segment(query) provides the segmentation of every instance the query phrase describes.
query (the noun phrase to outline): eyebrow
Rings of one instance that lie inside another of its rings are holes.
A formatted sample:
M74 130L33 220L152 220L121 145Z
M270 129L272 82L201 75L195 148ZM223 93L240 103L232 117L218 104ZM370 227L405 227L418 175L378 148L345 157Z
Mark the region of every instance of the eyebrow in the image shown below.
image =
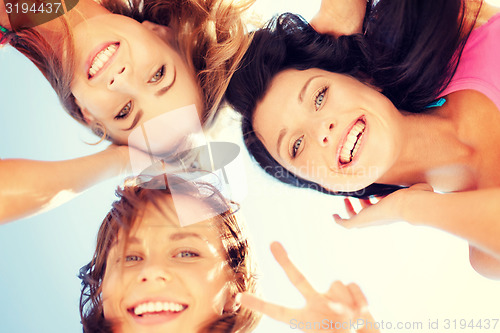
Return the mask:
M130 127L126 129L123 129L123 131L129 131L133 129L135 127L142 117L144 113L142 109L137 112L135 117Z
M169 239L174 241L175 240L181 240L187 238L197 238L201 240L206 241L206 239L200 235L196 233L192 232L179 232L170 235Z
M136 237L128 237L126 241L128 245L129 244L140 244L141 242L141 240ZM111 251L111 249L119 244L119 241L116 237L111 243L109 248Z
M204 241L208 240L196 233L192 232L178 232L173 234L169 235L169 240L174 241L180 240L188 238L197 238ZM142 243L141 239L140 239L136 237L129 237L126 241L128 245L132 244L133 245ZM110 247L111 248L117 245L118 241L115 239L112 243Z
M307 89L311 82L312 81L317 78L321 76L322 75L317 75L308 79L307 81L301 90L299 94L298 99L299 103L302 104L303 102L304 96Z
M288 129L284 128L280 131L277 141L277 152L278 156L282 159L281 154L280 155L282 141L287 132L287 130Z
M135 237L131 237L127 239L127 243L132 244L137 244L141 243L141 240L139 238Z
M157 97L160 97L164 95L174 84L176 80L176 76L177 72L176 73L176 69L174 66L174 76L172 82L168 85L162 88L155 93L156 98Z

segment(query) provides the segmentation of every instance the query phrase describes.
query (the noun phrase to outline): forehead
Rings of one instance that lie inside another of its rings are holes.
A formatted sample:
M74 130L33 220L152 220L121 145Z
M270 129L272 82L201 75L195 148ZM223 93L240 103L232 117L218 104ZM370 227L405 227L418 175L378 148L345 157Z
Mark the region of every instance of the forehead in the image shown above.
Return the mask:
M203 219L196 223L184 226L180 223L178 215L181 210L186 210L192 215L197 217L204 216L212 211L211 207L206 203L201 200L185 195L176 195L175 204L171 194L158 200L157 205L149 203L144 206L143 211L138 217L132 228L126 237L123 230L119 232L117 243L124 245L126 238L136 238L143 240L168 239L173 234L182 234L197 235L202 239L214 245L220 243L220 223L222 223L219 218Z
M271 82L263 98L256 106L252 121L256 136L269 149L274 146L280 131L287 126L287 122L293 122L294 118L294 111L298 103L298 97L303 83L308 76L308 72L291 69L280 72L276 75Z

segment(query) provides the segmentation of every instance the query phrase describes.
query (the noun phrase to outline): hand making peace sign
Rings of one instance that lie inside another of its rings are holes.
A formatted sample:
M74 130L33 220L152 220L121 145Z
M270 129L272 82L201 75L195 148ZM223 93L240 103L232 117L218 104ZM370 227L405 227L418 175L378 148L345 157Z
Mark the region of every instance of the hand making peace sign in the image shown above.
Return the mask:
M282 245L275 241L271 246L271 251L276 260L284 270L291 283L296 287L306 300L306 306L300 309L293 309L267 302L251 294L243 294L241 300L242 306L263 313L276 320L286 323L296 322L299 328L305 332L352 332L352 323L357 326L355 332L360 333L375 333L380 331L364 326L366 322L375 322L368 310L367 301L359 286L353 283L346 285L339 281L333 282L328 291L323 294L316 291L291 261ZM306 327L306 323L322 323L310 328Z

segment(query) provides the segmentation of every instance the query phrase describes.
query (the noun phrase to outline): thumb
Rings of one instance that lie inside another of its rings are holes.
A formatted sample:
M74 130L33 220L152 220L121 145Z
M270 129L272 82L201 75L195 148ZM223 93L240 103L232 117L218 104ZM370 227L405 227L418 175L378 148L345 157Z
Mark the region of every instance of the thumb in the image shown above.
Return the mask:
M425 191L429 191L433 192L434 191L432 186L426 183L420 183L413 185L408 189L414 190Z

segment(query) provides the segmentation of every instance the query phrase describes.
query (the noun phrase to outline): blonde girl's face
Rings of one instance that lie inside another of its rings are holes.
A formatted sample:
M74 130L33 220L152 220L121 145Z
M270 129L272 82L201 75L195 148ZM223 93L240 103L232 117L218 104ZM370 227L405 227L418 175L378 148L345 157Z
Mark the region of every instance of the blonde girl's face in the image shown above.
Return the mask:
M101 123L105 128L107 133L115 143L128 144L128 138L131 132L150 120L173 110L188 106L194 106L198 114L197 123L203 111L202 95L196 79L196 74L177 50L167 42L173 38L172 32L166 27L147 22L140 23L126 16L113 14L104 14L92 18L79 24L74 28L75 54L75 69L74 78L71 86L72 92L88 123ZM182 118L177 117L171 122L182 122Z
M371 87L349 76L329 72L318 69L302 70L287 70L280 73L275 77L262 101L257 105L253 120L253 126L257 136L274 159L288 170L302 178L319 184L332 191L357 191L375 182L391 168L401 151L401 135L398 123L402 115L387 98Z
M131 231L127 241L121 233L108 256L106 272L102 282L102 298L105 318L112 322L114 333L171 332L196 332L208 322L217 318L231 302L232 297L229 292L230 276L219 233L213 222L208 221L181 227L172 208L174 203L170 200L164 200L160 211L151 205L146 207L144 216ZM209 207L190 197L176 198L175 206L179 209L187 209L194 213L205 214Z

